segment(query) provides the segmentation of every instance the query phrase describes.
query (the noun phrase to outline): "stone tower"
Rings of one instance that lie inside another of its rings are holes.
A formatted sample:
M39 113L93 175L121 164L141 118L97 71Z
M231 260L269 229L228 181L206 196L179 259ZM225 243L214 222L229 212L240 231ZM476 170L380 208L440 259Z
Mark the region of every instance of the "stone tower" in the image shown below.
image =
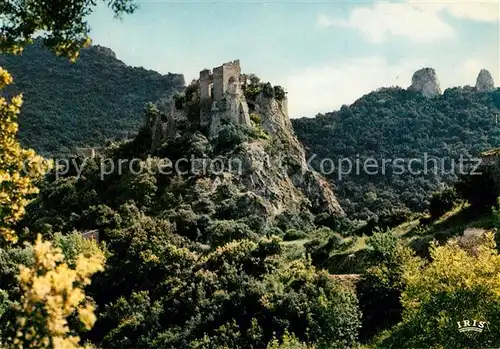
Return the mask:
M250 121L247 103L241 88L241 69L239 60L225 63L218 67L213 68L213 72L207 69L201 71L199 79L199 94L201 102L200 115L201 125L209 127L211 137L216 137L222 120L230 121L235 124L244 124L251 125Z
M201 71L199 76L197 96L199 96L199 122L201 126L208 129L209 137L213 138L217 137L222 124L226 121L239 125L251 125L248 105L242 87L244 76L242 76L239 59L224 64L211 70L206 69ZM152 149L156 149L162 143L163 139L171 140L176 138L180 129L183 129L192 122L193 114L188 117L187 111L182 105L178 106L175 100L171 101L169 110L165 112L166 116L165 121L159 118L152 123L151 127L154 135ZM192 95L190 100L193 101Z

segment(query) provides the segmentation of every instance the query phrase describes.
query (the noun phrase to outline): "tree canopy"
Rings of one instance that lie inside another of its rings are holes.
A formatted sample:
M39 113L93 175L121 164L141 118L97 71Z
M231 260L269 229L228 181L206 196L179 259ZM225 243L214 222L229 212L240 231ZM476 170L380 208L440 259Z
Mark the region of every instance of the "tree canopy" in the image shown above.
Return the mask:
M90 29L85 19L94 9L98 2L104 3L112 9L117 17L127 13L131 13L137 8L132 0L53 0L49 1L37 0L2 0L0 4L0 51L14 53L20 53L27 44L31 44L34 37L38 35L42 35L44 44L58 55L67 57L74 61L78 56L80 49L90 43L89 35Z
M360 98L350 106L343 106L337 111L318 115L314 118L291 119L298 139L303 142L310 157L316 155L312 162L314 168L319 170L322 159L332 159L336 168L332 171L326 166L327 175L336 186L341 205L350 216L362 219L379 216L403 209L422 211L428 208L432 193L441 189L445 183L449 184L457 180L460 158L477 157L481 151L500 146L500 129L496 124L496 116L500 107L500 88L492 92L480 92L471 86L448 88L442 95L429 99L416 92L395 87L379 89ZM377 170L363 171L364 162L377 161ZM349 159L353 165L351 173L338 176L341 171L347 172ZM402 174L395 159L405 160ZM417 159L411 167L412 171L407 171L411 159ZM356 170L356 160L360 165L361 171ZM345 165L337 166L342 159ZM462 162L465 167L471 163ZM384 166L382 160L388 160Z

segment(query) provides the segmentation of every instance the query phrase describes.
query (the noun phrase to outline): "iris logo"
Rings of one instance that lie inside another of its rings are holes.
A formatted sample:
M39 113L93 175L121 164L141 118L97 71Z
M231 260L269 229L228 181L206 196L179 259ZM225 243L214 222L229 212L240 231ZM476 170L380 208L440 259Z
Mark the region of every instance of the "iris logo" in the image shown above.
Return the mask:
M487 325L489 323L486 321L468 320L464 320L462 321L458 321L457 323L459 332L477 332L481 333Z

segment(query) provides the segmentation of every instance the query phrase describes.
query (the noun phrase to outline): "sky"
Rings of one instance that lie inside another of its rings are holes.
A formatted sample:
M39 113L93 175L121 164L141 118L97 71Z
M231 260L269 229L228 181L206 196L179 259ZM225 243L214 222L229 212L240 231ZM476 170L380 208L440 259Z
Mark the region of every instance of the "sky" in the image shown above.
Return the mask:
M183 73L187 82L197 78L200 70L213 68L229 61L240 59L243 73L256 73L262 80L284 86L288 93L289 117L313 117L317 114L335 110L380 87L394 86L409 87L413 72L424 67L435 68L442 90L451 86L474 85L480 69L484 68L490 71L497 87L500 82L500 0L480 1L335 1L301 0L262 1L258 0L202 1L136 0L140 8L133 14L116 20L109 9L102 4L88 19L94 44L110 47L122 61L132 66L140 66L163 73Z

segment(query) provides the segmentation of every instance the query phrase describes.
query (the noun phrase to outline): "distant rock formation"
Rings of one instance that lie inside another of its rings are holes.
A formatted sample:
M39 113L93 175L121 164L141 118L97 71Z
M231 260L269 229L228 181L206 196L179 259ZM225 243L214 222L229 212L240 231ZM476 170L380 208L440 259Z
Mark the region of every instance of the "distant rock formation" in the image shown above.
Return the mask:
M488 70L484 69L482 69L479 73L477 78L475 88L476 86L477 91L481 91L490 92L494 90L495 88L494 81L492 76Z
M430 98L437 96L441 94L441 90L438 78L436 73L433 68L424 68L415 72L412 77L412 83L409 89L418 91L422 93L425 97Z

